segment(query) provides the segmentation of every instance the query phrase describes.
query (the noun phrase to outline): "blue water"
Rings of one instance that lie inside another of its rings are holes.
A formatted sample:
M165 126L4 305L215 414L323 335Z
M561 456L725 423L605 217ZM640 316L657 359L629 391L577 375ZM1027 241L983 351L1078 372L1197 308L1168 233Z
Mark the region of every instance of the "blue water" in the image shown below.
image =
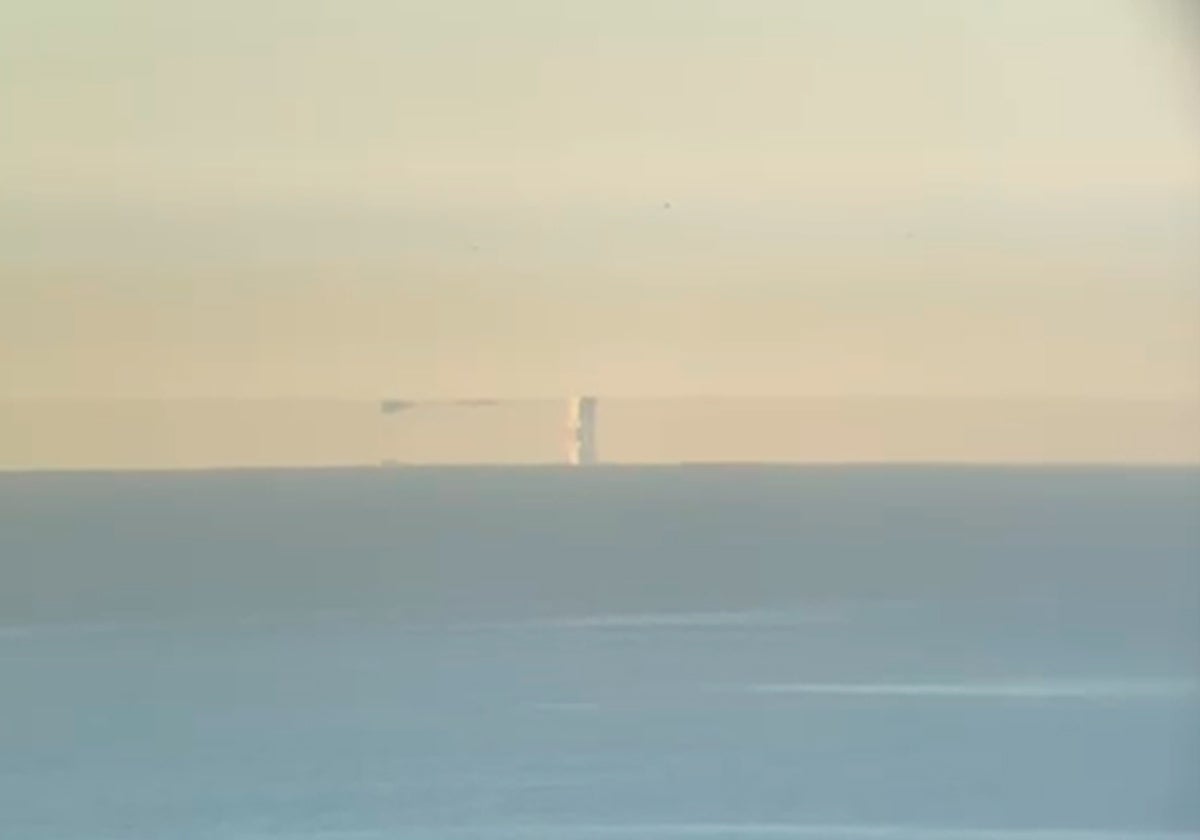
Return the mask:
M1200 469L785 468L485 468L125 474L0 474L0 837L24 840L482 838L1086 838L1200 837Z

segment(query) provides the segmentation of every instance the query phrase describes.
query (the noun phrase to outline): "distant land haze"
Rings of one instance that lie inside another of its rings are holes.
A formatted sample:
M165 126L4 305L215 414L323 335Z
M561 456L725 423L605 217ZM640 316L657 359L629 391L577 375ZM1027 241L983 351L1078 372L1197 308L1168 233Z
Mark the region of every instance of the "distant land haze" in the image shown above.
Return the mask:
M600 397L597 410L597 448L601 463L749 462L780 463L864 462L1200 464L1200 403L1162 400L855 398L759 398L626 399ZM154 469L381 464L564 464L565 398L538 400L391 401L402 409L384 411L379 400L0 401L0 468L11 470L64 469Z

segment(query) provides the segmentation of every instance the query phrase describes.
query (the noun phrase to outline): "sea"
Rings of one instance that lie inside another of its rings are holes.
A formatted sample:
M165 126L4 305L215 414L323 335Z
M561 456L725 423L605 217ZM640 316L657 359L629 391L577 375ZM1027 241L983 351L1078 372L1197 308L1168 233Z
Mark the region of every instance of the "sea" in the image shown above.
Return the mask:
M687 465L671 466L383 468L0 474L0 838L19 840L608 840L783 838L847 840L1091 840L1200 837L1200 468Z

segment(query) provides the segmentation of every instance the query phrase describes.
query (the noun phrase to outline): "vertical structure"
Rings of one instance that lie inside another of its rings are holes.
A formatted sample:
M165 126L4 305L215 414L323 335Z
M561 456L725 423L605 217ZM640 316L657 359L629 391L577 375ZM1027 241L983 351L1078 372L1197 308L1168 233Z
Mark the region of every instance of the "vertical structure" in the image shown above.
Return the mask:
M568 434L568 462L574 465L584 466L596 464L596 406L597 402L595 397L576 397L569 401L567 430Z

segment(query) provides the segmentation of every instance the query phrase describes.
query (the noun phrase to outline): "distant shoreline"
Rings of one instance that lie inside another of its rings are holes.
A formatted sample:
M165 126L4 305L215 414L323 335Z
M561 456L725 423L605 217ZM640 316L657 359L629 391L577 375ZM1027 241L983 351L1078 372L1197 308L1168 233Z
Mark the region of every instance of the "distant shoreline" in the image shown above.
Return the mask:
M783 472L1049 472L1200 472L1200 463L1086 461L1072 462L995 461L812 461L806 462L688 461L684 462L645 462L603 463L583 468L560 463L435 463L292 465L226 465L195 467L95 467L67 468L63 467L0 469L0 479L27 476L130 476L288 474L335 474L450 473L513 471L574 474L680 470L735 471L755 470Z

